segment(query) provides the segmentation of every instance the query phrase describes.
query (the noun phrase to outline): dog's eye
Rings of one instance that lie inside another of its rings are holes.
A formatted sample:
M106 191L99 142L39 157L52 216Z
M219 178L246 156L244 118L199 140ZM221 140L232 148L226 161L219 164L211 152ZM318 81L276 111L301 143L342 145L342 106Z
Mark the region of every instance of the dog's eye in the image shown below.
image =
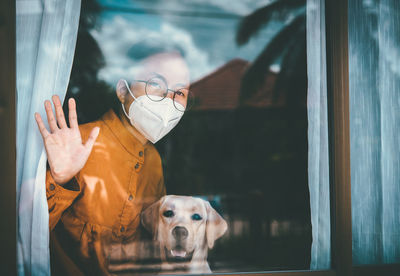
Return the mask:
M199 214L195 213L197 214L193 214L191 218L194 220L201 220L202 218Z
M174 216L174 212L172 210L168 210L166 211L162 214L166 217L173 217Z

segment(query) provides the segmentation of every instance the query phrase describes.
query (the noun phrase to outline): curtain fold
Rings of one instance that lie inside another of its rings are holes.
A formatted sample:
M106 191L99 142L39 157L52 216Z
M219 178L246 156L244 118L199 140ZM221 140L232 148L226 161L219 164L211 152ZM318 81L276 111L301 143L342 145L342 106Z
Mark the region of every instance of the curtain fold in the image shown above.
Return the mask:
M375 0L373 1L349 1L349 49L350 97L350 128L352 195L353 261L354 265L393 263L400 262L400 110L400 0Z
M327 93L326 70L325 18L325 8L323 0L307 0L307 58L308 92L307 106L308 116L308 177L310 197L311 220L312 228L312 241L310 269L315 270L329 269L331 264L331 236L330 213L329 172L328 120L327 114Z
M18 238L17 244L18 254L18 275L50 275L50 263L48 242L49 238L48 227L48 214L45 184L46 156L43 147L43 143L34 118L34 112L39 112L42 118L46 118L43 104L44 100L57 93L63 101L66 92L73 60L80 14L80 0L16 0L16 10L17 80L17 188Z

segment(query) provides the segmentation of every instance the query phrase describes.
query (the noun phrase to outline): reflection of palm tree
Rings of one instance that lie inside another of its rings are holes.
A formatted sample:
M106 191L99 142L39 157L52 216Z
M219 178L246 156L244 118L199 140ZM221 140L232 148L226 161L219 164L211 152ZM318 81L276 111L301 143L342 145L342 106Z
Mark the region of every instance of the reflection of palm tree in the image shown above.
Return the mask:
M97 42L89 32L98 26L98 17L101 10L99 3L95 0L82 1L80 19L75 52L74 61L72 69L67 93L65 103L69 97L75 97L77 104L77 108L79 123L83 123L97 119L111 107L116 104L116 98L112 88L106 83L97 77L99 70L106 65L103 54ZM68 112L67 104L64 104L64 113Z
M260 29L273 19L273 15L277 15L281 18L287 19L294 14L294 18L278 32L266 46L246 72L242 78L241 91L241 100L243 101L249 98L253 95L263 86L266 74L269 72L269 68L277 59L281 58L280 69L275 85L275 99L277 96L277 92L284 91L288 92L287 100L292 103L297 103L304 98L307 86L306 61L306 40L305 25L306 27L305 8L306 0L279 0L260 8L244 18L240 23L236 36L236 41L239 46L243 45L249 41Z

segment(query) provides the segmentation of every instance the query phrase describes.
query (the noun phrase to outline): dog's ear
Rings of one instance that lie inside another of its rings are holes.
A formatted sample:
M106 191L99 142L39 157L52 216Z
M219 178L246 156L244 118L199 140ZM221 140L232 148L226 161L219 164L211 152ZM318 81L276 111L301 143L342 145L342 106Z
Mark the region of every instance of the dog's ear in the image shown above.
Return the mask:
M159 213L160 206L164 199L164 197L162 197L162 198L145 209L141 214L141 224L143 225L145 229L151 233L153 238L156 238L158 225Z
M211 207L210 203L207 201L205 201L206 208L207 212L206 233L206 237L208 246L210 249L213 248L215 240L219 238L226 232L227 228L227 224L225 220L217 213L215 209Z

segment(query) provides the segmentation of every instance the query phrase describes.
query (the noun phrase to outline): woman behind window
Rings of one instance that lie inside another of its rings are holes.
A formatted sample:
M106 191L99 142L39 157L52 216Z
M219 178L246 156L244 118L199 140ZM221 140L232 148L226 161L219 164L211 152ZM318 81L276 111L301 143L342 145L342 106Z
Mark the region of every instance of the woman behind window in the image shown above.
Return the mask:
M104 246L104 241L111 241L115 243L140 239L140 214L142 210L166 194L163 177L161 159L153 144L169 132L179 121L187 106L189 79L189 71L182 57L178 53L157 53L143 60L130 86L125 80L120 80L117 85L116 94L121 104L117 113L112 108L98 120L78 126L75 99L68 100L69 116L69 128L66 122L61 103L57 95L52 98L55 110L55 117L50 101L45 101L45 108L50 129L47 130L39 114L34 115L42 135L48 159L48 168L46 178L46 188L50 219L52 267L53 275L107 274L106 264L107 250Z

